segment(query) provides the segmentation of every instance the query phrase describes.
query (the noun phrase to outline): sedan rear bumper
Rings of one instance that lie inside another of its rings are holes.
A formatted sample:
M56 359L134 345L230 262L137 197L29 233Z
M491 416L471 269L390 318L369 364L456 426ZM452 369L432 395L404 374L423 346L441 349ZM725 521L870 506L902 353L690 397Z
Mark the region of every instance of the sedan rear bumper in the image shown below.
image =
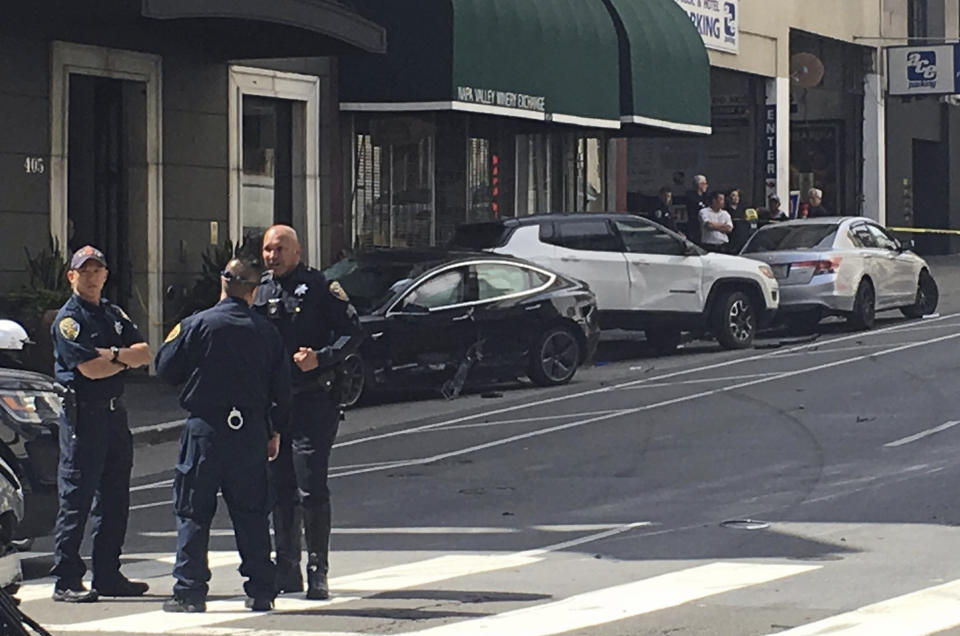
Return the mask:
M855 295L853 291L838 291L836 285L836 279L834 275L817 277L808 284L784 285L780 286L780 311L785 312L790 312L819 309L829 312L845 313L853 310Z

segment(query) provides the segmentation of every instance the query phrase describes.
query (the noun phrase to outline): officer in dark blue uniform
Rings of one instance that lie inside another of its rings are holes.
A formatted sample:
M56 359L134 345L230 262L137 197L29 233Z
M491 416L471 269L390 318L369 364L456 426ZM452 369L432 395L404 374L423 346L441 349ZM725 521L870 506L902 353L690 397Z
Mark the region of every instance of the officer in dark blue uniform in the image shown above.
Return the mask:
M123 310L100 296L108 275L105 255L92 246L84 246L74 253L67 276L74 293L59 311L51 329L55 353L55 373L57 380L75 391L77 403L76 422L62 422L60 429L60 454L58 480L59 506L55 532L55 562L50 574L56 577L53 600L70 602L93 602L100 596L141 596L149 589L146 583L130 581L120 573L120 555L126 532L129 506L129 485L133 458L131 437L121 396L123 392L123 371L149 364L151 353L140 332ZM88 514L93 520L93 590L87 590L81 582L86 569L79 553ZM98 502L91 513L94 495Z
M326 280L321 273L300 263L300 248L295 231L290 226L278 225L268 229L264 236L262 251L264 263L272 272L272 280L260 286L254 306L276 324L284 340L291 370L294 396L290 422L290 436L282 441L279 458L270 467L277 500L272 516L278 569L277 582L278 593L303 591L303 581L300 569L301 522L308 550L307 581L307 599L325 599L329 596L327 581L331 509L327 477L330 454L338 429L341 415L336 377L338 364L359 345L362 332L356 312L338 282Z
M189 414L180 440L180 451L174 479L174 503L178 529L177 557L174 572L173 598L165 602L163 609L170 612L204 612L210 576L207 560L210 525L216 511L218 490L222 492L232 519L241 562L240 573L249 579L244 585L248 608L261 612L272 608L275 595L275 567L270 558L269 516L271 496L268 483L267 462L277 456L280 435L287 424L291 396L289 366L281 337L272 324L249 307L260 279L260 271L250 263L233 259L221 274L222 292L220 303L186 319L172 329L156 356L157 374L172 384L185 383L179 402Z

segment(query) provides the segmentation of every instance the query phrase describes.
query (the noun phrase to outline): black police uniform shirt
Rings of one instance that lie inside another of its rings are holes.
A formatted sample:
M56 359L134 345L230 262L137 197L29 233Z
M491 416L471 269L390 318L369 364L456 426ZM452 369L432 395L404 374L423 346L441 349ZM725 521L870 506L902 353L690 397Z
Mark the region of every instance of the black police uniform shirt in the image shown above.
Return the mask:
M244 299L227 297L211 308L198 312L174 326L157 352L155 362L158 375L172 385L184 384L180 397L180 405L189 412L200 415L237 408L242 412L266 414L275 403L280 409L271 415L273 430L283 433L290 401L290 376L282 340L271 322L251 309Z
M145 341L138 328L121 308L104 299L98 304L90 303L74 293L60 309L51 328L55 354L55 377L61 383L74 389L79 401L103 400L120 396L123 392L123 379L121 374L101 379L89 379L76 369L80 364L100 357L95 348L128 347Z
M293 385L296 387L306 385L340 362L343 356L358 344L362 334L358 316L347 295L337 281L327 281L322 273L301 263L285 277L266 281L258 287L254 307L269 318L279 330L284 342L290 363ZM301 371L291 358L301 347L308 347L317 351L319 367L308 372ZM351 340L337 352L330 348L338 339L345 336Z

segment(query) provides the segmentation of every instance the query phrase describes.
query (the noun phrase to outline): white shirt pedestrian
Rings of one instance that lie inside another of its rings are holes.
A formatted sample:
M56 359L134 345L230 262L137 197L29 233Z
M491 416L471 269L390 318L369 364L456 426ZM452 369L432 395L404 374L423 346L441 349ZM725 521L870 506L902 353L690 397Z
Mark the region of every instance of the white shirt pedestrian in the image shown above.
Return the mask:
M707 223L711 223L717 225L724 225L732 227L732 220L730 215L726 210L722 209L715 211L709 207L704 207L699 213L701 229L701 243L705 245L720 246L728 243L729 239L728 234L724 232L707 228Z

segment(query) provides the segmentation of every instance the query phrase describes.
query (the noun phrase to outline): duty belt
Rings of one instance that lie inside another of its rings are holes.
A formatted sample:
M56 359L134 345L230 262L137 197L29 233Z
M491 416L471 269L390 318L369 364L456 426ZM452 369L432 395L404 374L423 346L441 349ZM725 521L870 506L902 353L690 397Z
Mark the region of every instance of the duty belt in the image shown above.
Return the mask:
M121 396L115 396L115 397L91 400L81 399L77 399L77 407L80 409L102 409L111 411L115 411L123 406L123 402Z

